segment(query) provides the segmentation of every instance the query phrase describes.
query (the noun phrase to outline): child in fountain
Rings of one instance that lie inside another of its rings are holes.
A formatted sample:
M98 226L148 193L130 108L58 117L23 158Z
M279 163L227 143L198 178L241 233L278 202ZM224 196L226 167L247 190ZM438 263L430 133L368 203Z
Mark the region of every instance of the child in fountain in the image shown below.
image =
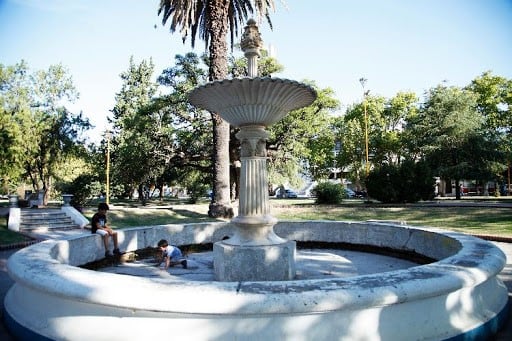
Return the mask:
M182 252L177 246L169 245L167 240L163 239L158 242L158 247L162 252L162 259L165 259L165 265L161 266L162 270L166 270L170 267L178 264L182 265L184 269L187 269L187 260L183 258Z

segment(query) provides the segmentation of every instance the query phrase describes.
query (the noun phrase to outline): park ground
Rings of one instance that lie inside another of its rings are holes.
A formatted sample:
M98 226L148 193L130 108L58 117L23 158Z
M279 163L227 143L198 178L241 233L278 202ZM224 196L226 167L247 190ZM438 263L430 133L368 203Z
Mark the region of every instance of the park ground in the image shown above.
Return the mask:
M512 197L467 197L460 200L445 198L413 204L403 204L385 205L374 202L368 202L358 199L347 199L338 205L316 205L312 198L286 199L270 199L271 213L281 220L328 220L357 221L376 220L395 221L414 226L420 226L446 229L476 235L493 237L497 240L508 239L512 240ZM205 200L196 204L187 204L186 200L172 199L159 200L155 199L143 205L139 202L134 200L112 200L109 216L112 227L117 228L166 224L181 222L203 222L220 220L208 217L208 202ZM8 211L7 202L0 202L0 248L13 244L25 242L31 240L27 236L7 230L7 217ZM97 202L93 202L87 207L83 208L83 215L90 219L96 210ZM51 202L49 206L59 206L59 202Z
M500 276L509 289L509 298L512 291L512 266L510 262L512 251L512 197L492 198L486 197L478 198L472 197L461 200L445 199L406 205L383 205L376 203L368 203L361 200L345 200L341 205L315 205L313 199L274 199L270 201L272 214L281 220L319 219L352 221L371 220L381 220L403 222L412 225L441 228L487 237L495 242L508 256L507 264ZM135 201L114 201L109 215L114 228L186 222L217 221L207 216L208 202L191 205L179 200L155 200L144 206ZM2 303L4 295L13 283L6 272L6 264L8 257L19 249L34 242L27 236L7 230L7 203L0 202L0 296ZM493 339L499 341L512 339L512 313L504 327ZM94 214L97 203L93 203L84 209L83 214L89 219ZM1 322L0 325L0 339L8 341L13 340Z

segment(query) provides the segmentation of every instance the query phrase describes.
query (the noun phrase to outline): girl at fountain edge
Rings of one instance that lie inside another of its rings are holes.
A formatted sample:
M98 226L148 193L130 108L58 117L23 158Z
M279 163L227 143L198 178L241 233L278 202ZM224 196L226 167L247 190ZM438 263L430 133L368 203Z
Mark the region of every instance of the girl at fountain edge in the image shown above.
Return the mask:
M167 240L163 239L158 242L158 247L162 252L162 256L161 260L165 258L165 265L159 267L163 270L167 270L170 267L178 264L182 265L184 269L187 269L187 260L183 258L182 252L177 246L169 245Z
M117 232L113 230L108 226L107 221L107 212L109 208L108 204L104 203L100 203L98 206L98 212L93 215L91 222L91 232L101 235L104 243L105 253L105 257L113 257L109 250L109 240L110 236L112 236L114 247L113 251L115 255L119 256L121 253L118 247L118 243Z

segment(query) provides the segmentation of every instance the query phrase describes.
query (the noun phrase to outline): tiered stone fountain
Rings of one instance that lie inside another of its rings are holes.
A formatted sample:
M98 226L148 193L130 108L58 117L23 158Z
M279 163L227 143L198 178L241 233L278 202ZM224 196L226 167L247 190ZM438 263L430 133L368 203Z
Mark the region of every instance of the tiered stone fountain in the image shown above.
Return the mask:
M178 245L214 243L215 281L177 280L165 283L156 279L89 271L78 266L103 258L102 237L88 233L64 240L49 240L20 250L9 259L7 268L15 283L4 299L4 320L11 333L19 340L149 340L168 335L195 340L481 340L494 333L508 315L508 290L497 276L505 264L505 255L490 243L470 236L439 230L417 228L394 223L324 221L278 222L270 215L267 191L265 156L265 127L279 120L286 112L311 103L315 97L314 91L305 85L287 80L251 77L210 83L193 91L189 97L195 105L218 112L230 123L241 128L238 137L242 143L242 177L239 215L229 223L178 224L125 229L118 231L121 250L133 251L155 246L159 239L168 238ZM434 259L432 263L407 269L345 278L294 279L295 241L345 244L416 253ZM250 75L255 75L259 38L254 22L249 21L243 45L249 60Z
M258 78L258 60L262 43L255 21L249 20L240 44L248 62L249 78L218 81L207 84L192 91L189 97L191 103L198 107L217 113L230 124L241 129L236 136L241 141L241 161L239 215L232 220L235 230L234 237L214 244L214 268L217 281L228 281L253 280L259 281L288 280L295 278L295 242L285 240L274 233L273 227L277 221L270 213L267 179L267 159L266 142L268 135L265 128L282 119L288 112L311 104L316 99L316 92L308 86L294 81L271 78Z

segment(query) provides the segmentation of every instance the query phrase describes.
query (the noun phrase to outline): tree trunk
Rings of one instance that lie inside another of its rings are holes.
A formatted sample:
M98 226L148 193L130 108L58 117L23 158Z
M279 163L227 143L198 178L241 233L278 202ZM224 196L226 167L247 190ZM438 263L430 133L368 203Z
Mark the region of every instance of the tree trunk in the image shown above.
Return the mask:
M213 130L213 144L214 148L213 163L213 176L214 180L212 197L208 213L210 217L218 217L229 218L233 217L233 210L230 199L230 185L229 176L230 172L229 165L229 140L230 128L229 123L225 122L218 114L212 112ZM226 40L228 29L228 8L229 2L224 0L211 0L211 27L209 27L210 47L209 51L210 55L210 63L209 76L211 81L223 79L227 77L227 44Z
M159 194L159 200L162 201L163 201L164 193L163 194L164 188L164 184L165 183L161 182L158 184Z
M442 178L441 178L439 183L438 192L440 197L445 197L446 195L446 179Z
M459 179L455 179L455 187L456 199L459 200L461 199L461 190L460 181Z
M484 196L488 196L489 194L489 183L488 181L484 181L483 184L483 194Z
M220 118L217 114L213 114L214 128L214 154L213 158L214 176L214 185L212 199L208 213L210 217L217 217L230 218L234 216L230 200L230 185L229 176L230 172L229 161L229 124Z
M241 168L240 155L240 141L235 137L235 133L239 130L237 129L231 129L230 134L229 148L230 156L230 184L231 200L234 201L239 198L240 190L240 172Z
M146 198L145 193L144 186L141 182L138 186L138 198L140 202L141 200L142 205L146 206Z

